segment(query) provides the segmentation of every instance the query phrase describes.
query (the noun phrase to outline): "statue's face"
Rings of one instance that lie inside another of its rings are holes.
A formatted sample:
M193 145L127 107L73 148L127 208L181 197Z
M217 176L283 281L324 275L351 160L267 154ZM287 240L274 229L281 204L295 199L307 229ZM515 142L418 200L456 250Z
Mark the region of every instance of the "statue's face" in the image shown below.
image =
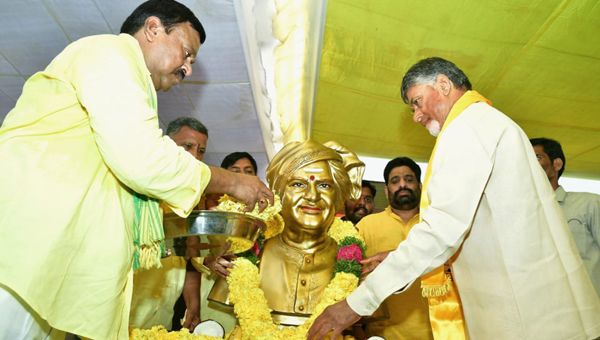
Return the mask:
M332 222L335 215L335 204L336 190L330 169L326 161L320 161L308 165L296 171L290 178L286 185L284 198L282 204L283 205L282 214L285 221L293 221L297 224L306 228L315 230L328 227Z

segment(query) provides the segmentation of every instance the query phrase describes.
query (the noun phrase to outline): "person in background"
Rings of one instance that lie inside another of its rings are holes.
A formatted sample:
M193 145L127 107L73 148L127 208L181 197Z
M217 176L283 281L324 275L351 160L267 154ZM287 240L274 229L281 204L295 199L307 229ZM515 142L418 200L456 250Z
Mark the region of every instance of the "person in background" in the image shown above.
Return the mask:
M348 200L344 203L345 215L342 220L346 221L350 221L355 225L364 217L373 213L374 205L374 199L376 195L376 188L367 180L362 180L362 191L360 199L358 201Z
M128 326L133 283L133 269L157 267L164 252L160 206L161 200L183 218L198 204L203 191L228 193L253 207L257 202L263 210L273 198L272 192L256 177L236 174L203 164L161 133L157 113L157 90L167 91L192 73L192 64L206 35L201 23L187 7L173 0L150 0L140 5L124 22L120 35L107 34L82 38L68 45L46 68L28 79L14 109L8 113L0 130L0 179L0 210L0 339L59 338L66 332L93 339L129 339Z
M566 160L560 143L554 140L545 138L535 138L530 140L537 158L547 176L554 191L559 204L563 211L584 264L598 295L600 295L600 195L583 192L566 192L558 182L565 169Z
M200 161L202 161L206 152L208 136L208 129L198 120L192 117L180 117L170 122L167 128L166 134L179 146L182 147Z
M234 173L243 173L248 175L257 176L257 164L255 160L249 153L245 152L235 152L226 156L223 160L220 167ZM214 193L206 196L205 209L212 210L218 205L218 201L222 195L218 193Z
M421 197L421 169L412 159L405 157L399 157L389 161L384 170L385 193L390 205L383 211L365 217L356 225L367 246L365 256L370 257L378 253L396 249L400 243L406 239L412 227L419 223L419 204ZM427 303L422 296L420 285L414 284L402 294L390 295L383 303L381 309L387 309L389 319L380 321L366 322L364 326L367 336L380 336L388 340L433 339L430 323ZM384 314L381 311L375 314Z
M172 322L174 314L174 307L181 295L184 301L183 311L187 310L185 321L183 327L188 328L191 332L200 321L200 274L188 260L179 256L171 256L161 260L162 267L136 271L134 278L134 285L129 325L134 328L149 329L155 326L162 325L168 330L175 328L179 328L183 325ZM202 161L205 153L208 136L208 129L197 119L190 117L180 117L170 122L167 129L167 135L178 145L194 156L198 161Z
M250 175L257 175L257 164L255 160L249 153L245 152L235 152L226 156L221 163L221 167L235 173L244 173Z
M174 140L177 145L182 147L198 159L202 160L206 152L208 136L208 131L206 127L196 119L191 117L180 117L170 122L167 128L166 134L172 139ZM198 210L206 210L206 195L202 195L200 202L195 209Z

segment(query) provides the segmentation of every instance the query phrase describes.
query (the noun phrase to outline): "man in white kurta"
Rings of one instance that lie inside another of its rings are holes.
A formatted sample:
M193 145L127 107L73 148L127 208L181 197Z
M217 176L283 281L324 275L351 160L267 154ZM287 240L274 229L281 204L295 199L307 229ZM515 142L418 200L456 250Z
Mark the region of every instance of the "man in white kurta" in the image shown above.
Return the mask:
M333 329L334 333L358 319L358 315L371 315L389 294L405 289L421 276L440 266L456 253L452 268L462 303L468 336L473 339L593 339L600 336L600 304L547 178L538 164L528 139L519 126L502 113L486 103L484 98L470 90L471 84L463 73L453 64L440 58L428 58L414 65L403 79L403 99L413 107L415 119L435 135L440 133L430 162L431 176L427 191L430 205L421 212L423 222L416 225L395 251L380 256L383 261L346 300L328 308L310 329L309 340ZM470 104L463 101L477 95L484 99ZM464 107L453 120L447 119L457 107Z

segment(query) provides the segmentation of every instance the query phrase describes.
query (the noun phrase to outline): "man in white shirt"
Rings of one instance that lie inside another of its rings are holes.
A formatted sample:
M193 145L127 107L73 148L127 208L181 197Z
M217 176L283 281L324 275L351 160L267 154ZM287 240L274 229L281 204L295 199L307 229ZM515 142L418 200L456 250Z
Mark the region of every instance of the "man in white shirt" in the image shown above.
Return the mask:
M600 295L600 195L583 192L566 192L563 187L558 184L559 179L564 171L566 164L566 160L560 143L554 140L545 138L536 138L530 140L538 160L547 175L570 228L581 257L598 294Z
M600 336L600 301L587 274L565 220L546 177L538 163L526 135L513 121L496 109L481 95L471 89L471 83L463 72L451 62L440 58L427 58L412 66L402 80L402 98L414 111L414 121L419 122L437 138L423 186L421 205L421 222L412 228L407 238L395 251L379 254L360 262L378 264L365 280L348 298L327 308L308 331L308 339L322 339L332 330L334 338L362 316L369 315L391 294L403 291L422 275L438 271L446 262L454 281L444 281L444 287L456 287L437 296L443 298L461 293L453 306L447 306L443 299L437 307L464 311L464 320L451 319L434 328L434 337L442 339L593 339ZM439 316L459 316L463 313L448 314Z

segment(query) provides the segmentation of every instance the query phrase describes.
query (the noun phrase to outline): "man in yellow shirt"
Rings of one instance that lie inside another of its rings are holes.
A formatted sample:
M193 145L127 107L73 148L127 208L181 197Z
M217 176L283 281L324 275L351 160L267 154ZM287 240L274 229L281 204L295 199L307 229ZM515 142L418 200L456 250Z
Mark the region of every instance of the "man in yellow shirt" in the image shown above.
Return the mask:
M140 5L124 23L120 35L103 35L84 38L69 45L44 70L33 75L26 83L16 106L6 117L0 131L0 179L0 235L0 323L13 318L10 323L0 325L0 339L18 339L28 331L32 338L44 338L55 329L94 339L127 339L132 287L132 267L141 243L133 243L151 233L138 219L140 195L163 201L176 213L185 217L197 205L203 191L228 193L252 206L259 202L263 210L273 193L256 177L236 174L217 168L208 168L160 132L157 113L156 90L167 91L190 74L200 45L206 38L202 25L188 8L172 0L152 0Z
M366 216L358 223L357 227L367 246L366 256L370 257L380 252L388 251L396 249L400 243L405 240L411 228L419 222L419 204L421 197L421 169L412 159L404 157L392 159L387 165L384 171L385 193L390 205L382 212ZM389 296L383 303L383 308L387 309L390 318L388 320L366 323L365 328L368 336L380 336L388 340L421 339L433 339L429 318L427 300L422 297L420 286L416 284L410 287L405 293Z
M134 285L130 318L130 326L134 328L148 329L154 326L162 325L167 329L171 329L174 312L174 307L179 297L183 294L187 311L186 318L183 326L192 331L200 321L199 313L200 301L200 273L184 257L172 256L161 260L162 267L138 271L134 276ZM166 133L177 145L182 147L200 161L202 161L205 153L208 136L208 129L197 119L190 117L181 117L169 122Z

